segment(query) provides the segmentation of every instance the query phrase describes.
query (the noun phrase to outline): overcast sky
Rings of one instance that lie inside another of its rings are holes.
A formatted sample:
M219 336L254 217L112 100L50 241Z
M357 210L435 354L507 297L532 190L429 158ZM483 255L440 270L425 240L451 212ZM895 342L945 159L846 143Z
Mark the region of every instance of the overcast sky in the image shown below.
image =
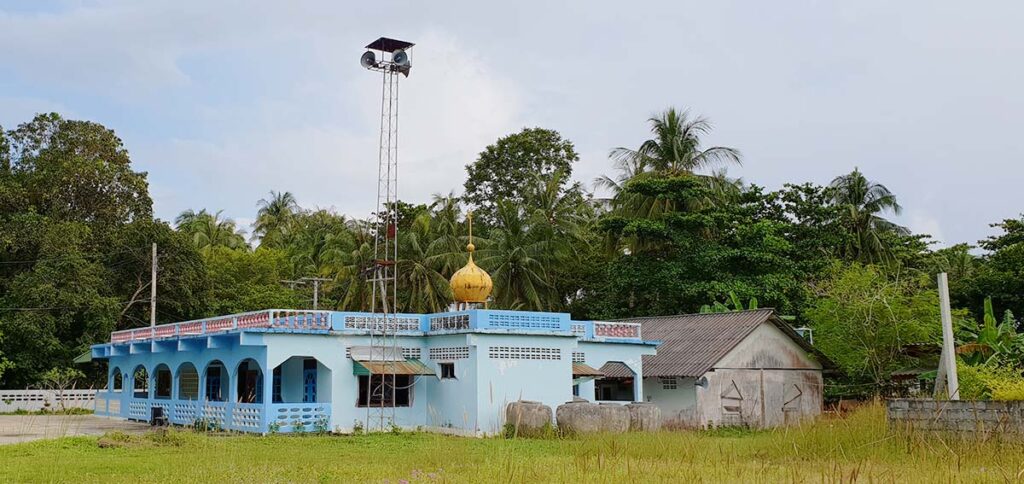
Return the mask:
M432 2L208 2L173 1L0 2L0 124L9 129L40 112L57 111L69 118L95 120L115 130L130 151L136 170L147 171L158 217L169 220L185 208L221 210L245 225L253 220L257 201L273 189L294 192L302 206L329 208L363 218L374 206L380 78L358 66L362 46L382 35L415 42L412 75L401 85L401 199L416 202L462 187L465 165L496 138L530 125L555 129L574 142L582 156L574 175L589 186L596 175L610 172L609 148L637 145L648 137L646 118L672 105L710 118L715 129L706 142L741 149L745 165L728 173L773 189L787 182L825 183L856 166L895 192L906 210L897 220L944 243L973 242L993 233L987 224L1018 215L1024 208L1021 132L1024 124L1024 3L928 1L788 2L669 1L656 3L624 2Z

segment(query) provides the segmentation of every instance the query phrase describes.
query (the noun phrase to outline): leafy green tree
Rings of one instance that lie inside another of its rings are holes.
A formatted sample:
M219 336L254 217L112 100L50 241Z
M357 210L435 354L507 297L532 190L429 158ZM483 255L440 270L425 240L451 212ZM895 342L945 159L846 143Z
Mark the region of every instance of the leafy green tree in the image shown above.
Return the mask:
M287 191L281 192L271 191L269 199L261 199L258 203L257 217L254 226L254 237L258 239L260 246L271 248L282 248L290 234L290 227L296 215L301 211L293 194Z
M17 272L7 284L0 300L0 307L17 309L3 312L0 316L0 332L5 335L2 351L16 365L4 373L2 386L22 388L38 382L43 373L57 365L68 365L91 344L108 339L121 310L121 303L117 295L110 291L107 269L87 251L91 234L89 228L79 221L37 224L33 236L39 248L30 269Z
M857 168L851 173L837 177L831 183L833 203L841 209L841 220L853 236L847 240L845 251L850 259L865 262L878 262L891 258L891 244L887 243L886 234L909 235L909 230L882 217L882 213L889 211L896 215L901 214L902 208L890 190L883 185L867 179Z
M123 296L122 305L117 322L117 329L145 326L149 324L149 306L151 271L152 266L150 244L158 243L158 303L157 320L158 324L199 318L205 315L209 304L210 281L202 257L187 235L173 230L167 223L157 220L136 220L120 228L103 258L110 271L109 279L110 289L115 293Z
M58 114L45 114L0 135L0 308L0 332L5 336L0 344L0 350L12 363L0 378L0 387L22 387L37 384L45 371L55 367L67 366L92 343L107 340L129 295L118 293L115 272L127 263L126 246L118 245L124 225L151 219L152 208L145 174L131 170L130 158L120 139L111 131L96 123L63 119Z
M816 345L854 382L867 382L880 393L887 385L891 372L915 362L904 354L903 348L908 344L927 343L937 344L941 339L941 333L938 296L926 276L909 276L900 273L888 274L877 266L857 264L843 265L837 263L828 277L813 285L817 298L803 314L814 331ZM965 314L959 311L956 316L961 317Z
M536 175L546 179L562 173L560 189L573 189L569 184L573 163L580 159L573 145L556 131L540 128L524 128L522 131L503 137L480 153L476 161L466 166L467 176L463 201L473 207L479 220L489 223L497 219L497 200L507 200L514 204L523 203L521 188L532 182Z
M996 306L1011 311L1016 315L1024 314L1024 214L1018 219L1008 219L992 225L1002 232L979 242L980 247L987 252L976 263L972 272L960 283L951 280L951 289L955 289L975 303L983 298L990 297ZM1024 333L1024 325L1017 328Z
M134 219L151 217L152 206L145 174L132 171L129 156L120 139L110 130L96 123L85 121L66 120L56 113L38 115L30 122L22 124L8 133L10 170L24 188L28 203L39 213L53 220L70 221L82 221L98 228L124 223Z
M222 247L210 247L205 258L211 284L209 315L218 315L274 308L302 308L310 306L292 290L281 283L284 274L289 270L290 264L286 253L280 250L260 248L252 252L235 250Z
M795 261L794 245L787 237L788 223L763 216L765 199L758 188L745 193L735 204L705 206L687 211L674 211L663 215L626 217L610 214L602 218L598 228L618 239L631 238L638 242L615 257L589 287L584 288L584 297L590 301L590 316L597 318L614 318L696 312L705 303L733 292L741 299L756 298L762 303L785 312L795 311L804 296L804 277ZM677 177L632 180L626 187L627 191L672 202L674 206L686 206L687 201L704 197L709 188L696 177L685 175Z

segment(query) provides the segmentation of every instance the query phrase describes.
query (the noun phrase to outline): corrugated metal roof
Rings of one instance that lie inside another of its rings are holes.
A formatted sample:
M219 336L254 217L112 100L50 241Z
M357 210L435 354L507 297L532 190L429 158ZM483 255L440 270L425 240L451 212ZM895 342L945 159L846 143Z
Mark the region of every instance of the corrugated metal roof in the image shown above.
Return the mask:
M427 366L417 359L409 359L405 361L353 361L353 374L358 375L363 375L372 374L379 375L384 374L407 375L421 375L436 376L435 371Z
M621 362L606 362L599 370L604 378L631 378L635 376L632 370L628 366Z
M642 323L642 333L645 339L659 340L663 343L657 347L657 356L643 356L643 376L658 377L700 377L709 370L758 326L766 322L771 322L790 337L806 351L813 353L824 366L831 367L832 363L800 336L786 323L774 315L772 308L721 313L694 314L627 319L623 320Z
M599 377L606 376L601 371L582 363L573 363L572 367L573 373L573 377L592 376Z

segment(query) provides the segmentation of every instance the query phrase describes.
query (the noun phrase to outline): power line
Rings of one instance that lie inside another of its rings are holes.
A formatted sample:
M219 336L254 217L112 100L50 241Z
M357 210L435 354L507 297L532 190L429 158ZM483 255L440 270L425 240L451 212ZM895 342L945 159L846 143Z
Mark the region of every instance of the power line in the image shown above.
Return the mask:
M69 255L29 260L0 261L0 265L26 264L44 262L57 261L80 258L86 259L89 258L101 258L113 255L122 254L130 252L137 252L144 249L139 248L128 248L108 253L94 254L85 254Z
M0 308L0 311L25 311L48 310L71 309L79 309L84 308L81 306L54 306L50 307L12 307ZM150 299L138 299L134 300L116 302L118 304L124 304L136 302L148 302Z

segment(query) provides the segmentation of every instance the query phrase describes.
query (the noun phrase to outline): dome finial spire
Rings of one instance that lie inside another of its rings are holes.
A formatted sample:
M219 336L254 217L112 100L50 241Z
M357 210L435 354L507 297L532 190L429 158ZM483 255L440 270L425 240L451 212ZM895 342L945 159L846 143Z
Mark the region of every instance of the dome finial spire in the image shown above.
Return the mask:
M492 281L488 273L474 263L473 256L475 249L472 233L472 211L468 211L467 215L468 239L467 249L468 253L468 260L465 266L453 274L450 283L456 305L466 309L471 304L481 304L486 307L487 299L493 287Z
M470 253L470 257L472 257L472 253L476 249L473 243L472 224L472 220L473 214L472 210L467 212L468 236L468 242L467 249Z

